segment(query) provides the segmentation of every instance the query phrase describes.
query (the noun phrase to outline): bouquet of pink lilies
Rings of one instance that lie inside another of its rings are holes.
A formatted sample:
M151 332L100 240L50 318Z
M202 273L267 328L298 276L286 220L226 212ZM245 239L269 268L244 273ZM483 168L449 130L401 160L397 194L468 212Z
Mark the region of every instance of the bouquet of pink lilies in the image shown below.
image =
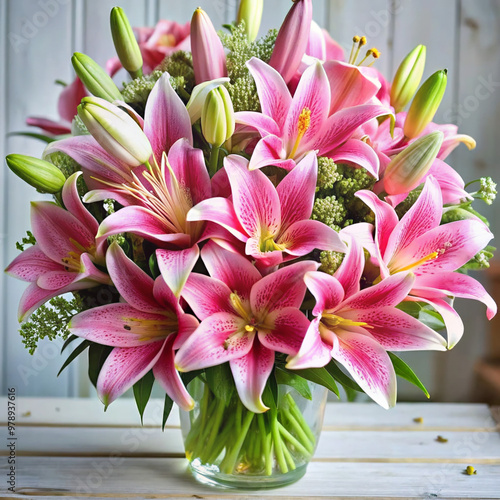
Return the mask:
M465 327L454 307L455 297L479 300L486 305L488 320L496 314L496 304L481 285L466 270L488 267L492 234L485 219L471 207L475 198L491 204L497 192L491 178L479 179L477 192L469 192L459 174L444 160L462 142L471 150L476 142L453 125L432 123L446 88L446 70L435 72L420 86L425 62L425 46L415 47L402 62L391 84L372 66L381 55L375 47L366 51L366 37L354 36L350 57L312 19L312 0L295 0L280 29L257 40L263 1L242 1L236 22L217 34L207 14L198 7L189 26L162 21L154 30L134 32L120 7L111 12L111 28L118 59L110 60L107 73L85 54L75 54L72 60L78 79L64 90L59 105L64 125L30 119L51 134L42 160L15 154L7 156L8 167L40 191L53 194L55 200L31 203L32 234L23 241L28 246L6 269L10 275L29 282L18 309L25 342L50 309L60 322L51 329L66 339L63 349L81 339L64 366L86 350L89 356L89 374L105 407L132 387L142 415L155 380L166 393L164 421L174 400L184 411L194 409L193 394L185 387L196 378L208 384L200 406L199 425L188 439L187 454L208 461L227 451L220 468L228 472L243 466L239 456L264 454L262 466L270 474L269 455L273 449L282 472L315 447L308 428L292 401L281 421L276 384L286 384L307 398L311 380L338 394L338 383L350 394L360 390L386 409L396 403L396 374L425 389L416 376L394 351L450 349L459 341ZM109 75L123 67L132 78L119 89ZM245 436L255 426L263 442L246 446ZM231 443L212 438L227 427ZM70 292L71 300L59 297Z

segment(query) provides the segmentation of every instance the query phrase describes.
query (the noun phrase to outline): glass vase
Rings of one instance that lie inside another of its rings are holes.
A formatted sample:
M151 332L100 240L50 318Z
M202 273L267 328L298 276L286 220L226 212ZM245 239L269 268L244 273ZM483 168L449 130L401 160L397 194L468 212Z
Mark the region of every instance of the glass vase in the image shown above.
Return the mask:
M290 386L279 384L276 408L260 414L254 413L246 409L235 393L229 402L219 399L204 381L198 378L189 383L189 390L195 401L195 408L190 412L181 411L181 425L184 441L186 456L190 464L190 468L197 480L206 484L245 489L262 489L279 487L295 482L305 474L307 466L315 451L321 430L327 395L327 390L322 386L308 382L311 399L306 399Z

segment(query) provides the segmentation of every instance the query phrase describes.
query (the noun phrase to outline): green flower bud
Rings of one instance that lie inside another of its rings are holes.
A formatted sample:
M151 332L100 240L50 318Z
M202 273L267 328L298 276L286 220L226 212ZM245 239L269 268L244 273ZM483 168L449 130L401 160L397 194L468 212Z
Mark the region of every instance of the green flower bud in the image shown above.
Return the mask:
M233 106L227 89L223 86L219 86L209 92L205 101L202 111L201 120L202 131L206 141L214 146L219 147L234 134L235 122Z
M74 53L72 57L72 63L75 71L89 92L96 96L111 102L123 99L122 95L111 78L93 59L86 55L81 53Z
M53 164L43 160L36 158L19 154L11 154L6 157L6 162L9 168L19 177L39 191L52 194L60 192L64 184L66 179L63 173Z
M401 63L394 77L393 82L391 87L390 100L391 105L395 108L396 113L404 109L414 95L418 88L424 71L426 56L426 47L423 45L419 45L407 55Z
M426 80L415 95L407 115L404 125L404 134L410 139L418 136L432 120L441 102L445 92L447 83L447 69L437 71Z
M438 154L444 138L444 134L440 131L436 131L416 140L400 153L394 157L386 168L383 179L385 191L391 195L406 193L414 189L420 184L422 179L428 171Z
M130 74L134 78L142 76L142 72L143 60L140 49L131 26L125 13L121 7L115 7L111 10L110 19L110 24L114 45L119 59L122 65Z
M131 167L138 166L147 163L152 153L151 144L141 128L130 115L116 106L107 102L106 100L95 97L84 97L78 108L78 114L91 134L106 151Z
M255 40L258 34L262 18L264 0L241 0L239 6L236 23L238 24L242 21L245 21L245 31L248 37L251 42Z

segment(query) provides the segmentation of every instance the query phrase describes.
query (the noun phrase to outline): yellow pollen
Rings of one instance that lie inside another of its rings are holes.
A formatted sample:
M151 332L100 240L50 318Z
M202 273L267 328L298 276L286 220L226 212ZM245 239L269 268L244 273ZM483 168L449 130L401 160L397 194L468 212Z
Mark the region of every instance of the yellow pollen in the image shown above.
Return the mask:
M293 158L297 150L304 135L310 127L311 121L311 111L308 107L304 107L300 114L298 118L297 130L298 130L297 138L294 145L292 150L288 158Z
M353 44L348 62L350 64L355 64L361 48L362 47L367 44L367 40L365 36L360 37L358 36L354 36L353 39Z
M245 330L249 332L253 332L255 330L255 326L247 324L246 326L245 324Z
M396 272L402 272L411 270L430 260L434 260L436 258L440 255L440 252L436 251L415 262L403 267L404 268L397 269L393 271Z
M338 316L334 314L328 313L322 313L322 321L326 326L331 328L338 326L360 326L366 328L374 328L370 326L365 322L358 322Z
M355 44L359 43L360 40L362 38L356 35L353 37L353 41Z
M250 321L250 318L249 314L245 308L240 298L237 294L238 293L234 292L230 294L230 298L231 304L236 313L245 320Z
M357 66L361 66L369 57L373 57L373 61L367 66L371 66L375 61L375 60L379 58L381 54L380 52L377 48L373 47L367 51L365 56L357 65Z
M364 36L362 36L359 42L359 46L361 47L365 45L366 45L367 41L366 37Z

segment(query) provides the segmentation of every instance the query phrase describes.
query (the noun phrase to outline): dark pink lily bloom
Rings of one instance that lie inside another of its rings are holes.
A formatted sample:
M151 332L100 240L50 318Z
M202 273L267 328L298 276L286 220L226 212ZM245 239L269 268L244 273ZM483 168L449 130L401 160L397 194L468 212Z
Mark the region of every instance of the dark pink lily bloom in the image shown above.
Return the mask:
M465 264L487 245L493 236L485 224L477 219L462 220L440 225L443 209L442 194L436 179L430 175L426 181L421 194L410 210L399 221L394 209L387 203L379 199L373 192L365 190L357 192L357 196L366 203L375 214L376 228L371 252L380 267L380 276L383 280L397 273L411 271L416 275L408 300L422 301L431 304L442 316L448 330L448 347L452 348L462 336L464 327L460 317L452 307L450 297L458 297L479 300L487 306L487 316L489 320L496 314L497 306L481 284L468 275L454 272ZM366 226L360 227L360 237L365 240ZM355 234L357 224L351 228L351 234Z
M310 151L317 151L319 156L328 156L336 161L350 163L367 169L374 177L378 177L379 160L373 148L361 140L351 138L356 129L370 120L379 116L390 114L388 107L370 103L380 88L379 82L365 75L364 69L337 61L329 61L323 65L318 61L308 67L302 75L293 97L281 75L269 65L253 57L247 64L257 86L262 112L239 112L235 114L236 123L256 129L262 138L257 144L250 162L250 170L269 165L275 165L290 170Z
M310 153L275 187L266 175L259 170L248 171L248 161L241 156L231 155L225 159L225 170L231 187L232 199L218 197L207 199L191 209L187 217L188 221L210 221L222 226L237 239L246 244L245 253L257 260L262 268L275 266L287 260L306 255L316 248L326 250L345 251L345 246L335 231L319 221L310 220L314 201L317 173L317 159L315 153Z
M31 215L31 225L37 243L23 252L11 262L5 271L10 275L19 279L30 282L20 301L18 316L20 322L41 305L54 297L69 292L93 287L103 284L112 284L108 275L95 266L104 264L105 242L99 245L95 242L98 229L98 223L81 202L77 188L77 180L80 173L74 173L66 182L62 191L62 197L66 210L52 202L32 202Z
M183 25L169 20L160 20L154 28L148 27L133 28L143 59L143 70L144 74L149 74L167 57L176 52L181 50L186 51L190 51L190 21ZM116 57L107 61L106 68L109 74L113 77L122 66L118 58Z
M63 89L59 97L58 104L58 112L60 119L59 121L52 120L47 118L33 116L26 119L27 125L41 128L43 131L55 136L71 133L71 127L72 121L77 112L77 107L80 103L82 99L87 93L80 79L77 76L74 81Z
M144 376L152 369L155 378L168 395L182 408L188 411L195 405L174 366L174 353L197 327L198 323L194 317L183 312L174 293L167 285L161 276L154 280L127 257L119 245L115 242L110 247L106 255L106 264L113 283L124 301L90 309L74 316L69 325L69 329L72 334L100 344L114 347L100 371L97 383L98 396L106 407Z
M176 368L181 371L189 371L218 365L229 362L240 399L250 411L260 413L269 409L262 403L262 395L265 385L274 365L275 351L293 356L297 353L310 323L299 308L302 303L306 289L303 277L306 272L316 270L319 264L311 261L303 261L283 268L263 278L259 272L245 257L218 247L215 243L209 242L201 251L202 258L211 276L191 273L181 294L201 321L199 326L180 348L175 358Z
M360 386L372 399L385 408L393 407L396 402L396 377L392 363L386 351L435 350L446 350L446 341L438 334L415 318L394 307L406 298L412 287L415 279L411 273L398 273L371 287L361 290L359 285L364 266L363 247L352 238L349 243L349 249L340 267L333 276L315 271L306 273L304 279L317 302L312 312L315 318L311 323L298 354L288 361L287 368L298 369L325 366L332 358L344 366Z

